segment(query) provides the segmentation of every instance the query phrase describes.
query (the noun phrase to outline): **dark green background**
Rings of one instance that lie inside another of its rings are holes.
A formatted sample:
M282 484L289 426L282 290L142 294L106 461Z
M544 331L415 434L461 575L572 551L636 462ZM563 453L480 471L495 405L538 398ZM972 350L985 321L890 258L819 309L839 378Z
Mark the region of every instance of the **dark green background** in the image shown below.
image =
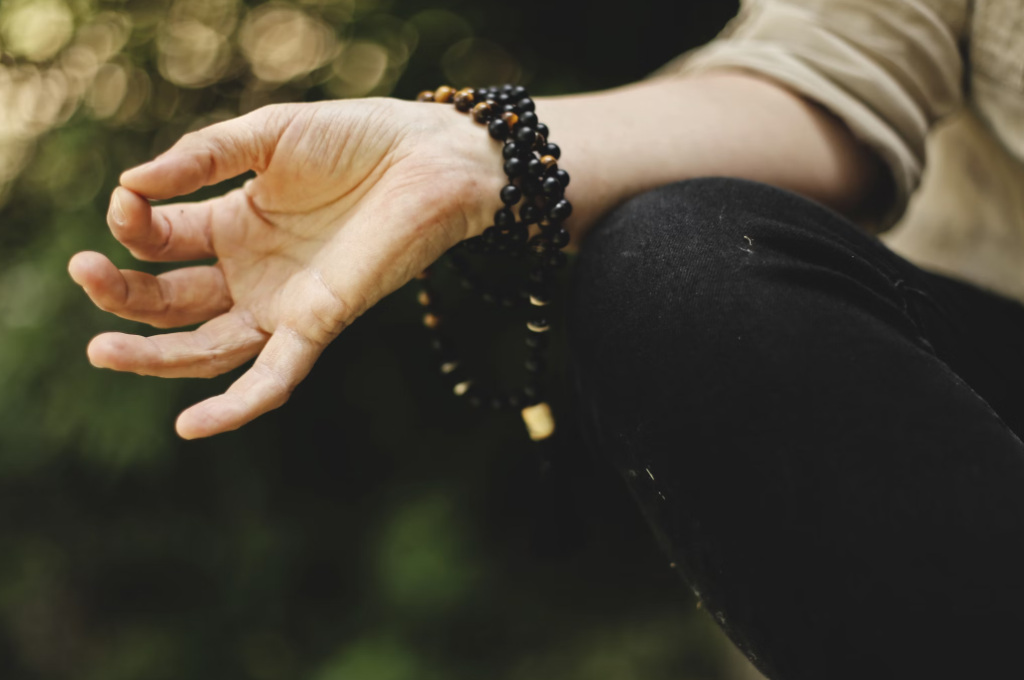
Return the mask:
M107 232L104 215L118 172L167 147L182 131L237 111L247 75L240 71L207 88L180 91L181 103L171 119L161 116L154 99L127 121L96 120L82 110L36 139L31 159L0 204L0 678L102 680L218 679L397 680L435 678L646 680L735 677L724 641L660 554L617 477L585 452L574 431L564 388L554 395L562 432L560 474L547 489L538 484L536 456L517 417L473 413L441 387L410 288L385 300L338 339L287 406L234 433L188 444L173 436L173 418L182 408L225 388L237 373L213 380L167 381L92 369L83 353L89 338L101 331L153 332L97 311L66 275L66 262L77 249L102 250L122 266L161 270L134 262ZM411 19L424 9L443 8L463 18L474 34L506 48L537 95L608 88L640 78L672 57L712 37L735 11L735 2L633 0L612 5L532 0L501 2L361 2L349 31L371 35L378 22ZM81 2L72 3L79 28L100 10L126 12L137 27L119 59L159 80L152 34L137 28L170 8L168 2ZM446 80L440 64L448 44L443 30L422 38L391 94L406 98ZM475 333L514 371L519 358L518 337L482 309L466 306ZM330 95L313 77L265 91L274 101L315 100ZM302 10L331 22L334 3L305 2ZM5 68L23 61L4 53Z

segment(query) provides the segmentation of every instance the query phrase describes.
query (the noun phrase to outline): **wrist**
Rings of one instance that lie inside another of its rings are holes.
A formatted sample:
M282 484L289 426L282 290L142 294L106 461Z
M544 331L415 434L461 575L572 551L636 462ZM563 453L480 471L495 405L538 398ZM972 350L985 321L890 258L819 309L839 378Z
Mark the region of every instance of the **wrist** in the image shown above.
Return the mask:
M458 241L481 235L486 228L494 224L494 214L504 206L500 198L500 191L507 183L502 167L502 143L490 137L486 129L474 124L451 106L432 106L414 102L399 102L403 106L413 107L411 113L417 123L413 147L426 148L426 153L416 154L426 159L429 164L418 171L434 174L438 187L437 199L444 202L439 211L439 218L449 222Z

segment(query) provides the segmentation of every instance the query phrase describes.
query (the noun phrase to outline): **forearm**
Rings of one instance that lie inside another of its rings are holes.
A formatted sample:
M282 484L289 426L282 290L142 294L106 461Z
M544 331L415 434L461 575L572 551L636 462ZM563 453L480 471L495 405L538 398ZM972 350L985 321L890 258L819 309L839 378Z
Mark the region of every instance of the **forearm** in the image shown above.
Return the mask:
M539 100L538 111L562 150L564 165L573 178L567 194L576 209L570 225L575 236L582 236L601 216L620 203L647 190L676 181L703 176L725 176L749 179L787 189L829 206L855 219L871 213L871 200L884 186L885 170L874 154L858 142L843 124L827 112L774 83L737 72L719 72L690 78L656 79L605 92Z

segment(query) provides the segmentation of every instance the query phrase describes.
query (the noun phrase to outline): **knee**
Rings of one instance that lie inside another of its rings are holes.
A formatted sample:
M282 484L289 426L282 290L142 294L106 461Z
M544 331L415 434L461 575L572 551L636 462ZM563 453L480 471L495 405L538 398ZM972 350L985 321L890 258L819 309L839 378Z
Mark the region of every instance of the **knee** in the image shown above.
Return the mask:
M593 350L595 339L620 351L637 343L641 336L647 342L662 328L698 318L706 329L729 318L727 307L759 292L755 262L763 264L773 253L786 227L777 217L781 210L792 212L795 206L782 207L779 203L800 203L803 199L761 184L724 178L710 178L674 184L643 194L618 208L593 229L582 246L573 275L569 302L570 342L584 342Z
M719 332L733 334L774 322L775 316L795 309L776 300L800 285L811 287L812 276L855 274L870 285L888 286L887 277L876 275L881 245L830 210L794 194L754 182L725 178L708 178L677 183L647 193L621 206L594 229L582 246L570 289L570 342L582 341L590 345L599 337L607 346L629 351L642 336L644 343L656 342L661 330L678 337L681 324L699 324L705 338L711 342Z

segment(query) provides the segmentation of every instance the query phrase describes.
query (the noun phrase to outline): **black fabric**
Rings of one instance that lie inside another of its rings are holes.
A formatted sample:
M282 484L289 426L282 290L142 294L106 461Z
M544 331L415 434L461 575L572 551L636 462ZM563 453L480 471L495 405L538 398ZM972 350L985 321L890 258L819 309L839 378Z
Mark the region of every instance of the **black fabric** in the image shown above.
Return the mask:
M668 186L639 197L614 212L588 236L578 259L568 306L571 354L586 440L619 468L684 577L731 638L772 680L979 677L986 672L1024 672L1024 349L1024 306L961 283L922 271L837 214L798 196L759 184L729 179L701 179Z

